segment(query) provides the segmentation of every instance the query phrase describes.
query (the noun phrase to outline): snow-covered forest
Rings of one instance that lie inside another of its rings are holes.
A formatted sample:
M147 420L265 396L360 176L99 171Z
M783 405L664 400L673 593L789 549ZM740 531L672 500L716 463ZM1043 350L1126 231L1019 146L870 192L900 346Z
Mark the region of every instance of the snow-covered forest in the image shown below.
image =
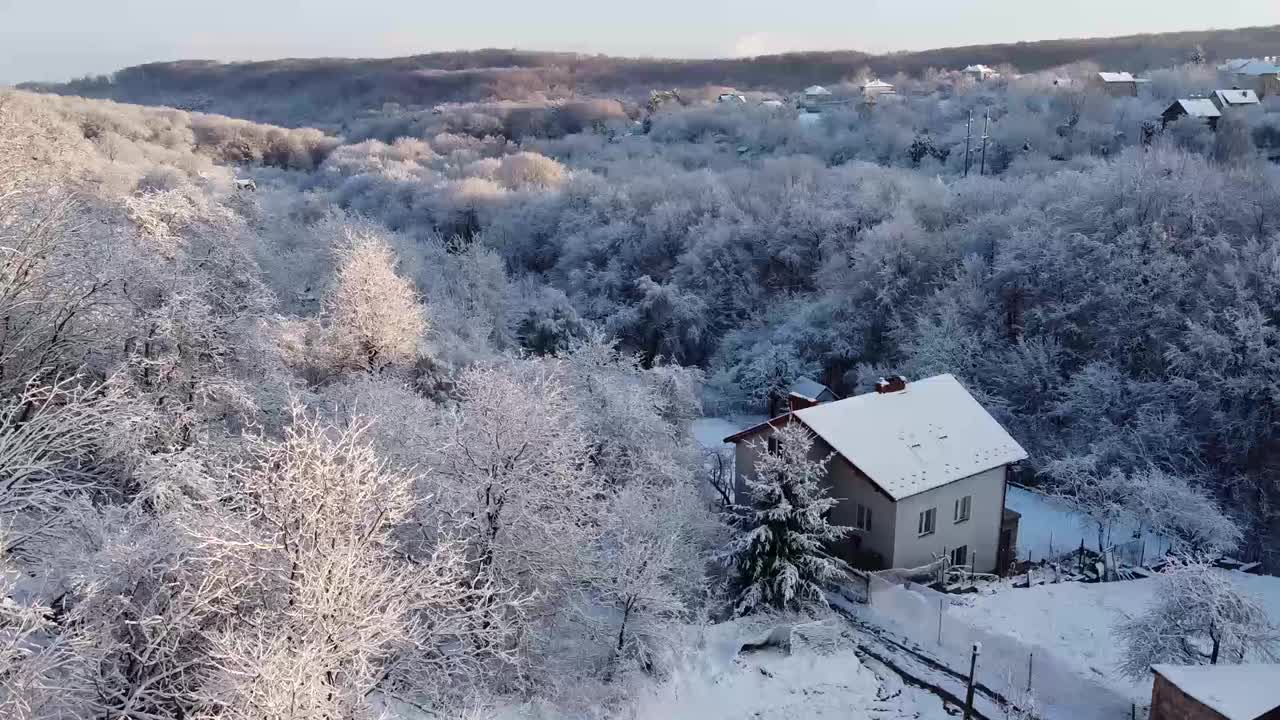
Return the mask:
M625 97L546 98L519 88L476 101L371 107L326 130L269 126L219 115L0 89L0 679L0 716L28 718L359 718L387 712L475 718L512 703L574 718L615 713L679 667L697 627L785 591L759 586L744 606L725 548L744 546L709 482L714 472L688 427L700 415L762 414L772 393L807 375L845 395L867 391L878 376L954 373L1030 453L1023 479L1080 504L1100 535L1124 511L1189 551L1228 551L1280 571L1280 209L1280 99L1224 117L1215 133L1193 117L1159 128L1171 100L1223 86L1213 66L1190 64L1152 71L1138 98L1112 98L1089 87L1087 64L979 83L948 71L896 77L897 100L832 109L810 123L754 90L740 102L715 102L725 87L684 88L672 103ZM831 539L813 498L808 537ZM800 584L807 595L839 568L830 563ZM858 77L831 90L853 95Z

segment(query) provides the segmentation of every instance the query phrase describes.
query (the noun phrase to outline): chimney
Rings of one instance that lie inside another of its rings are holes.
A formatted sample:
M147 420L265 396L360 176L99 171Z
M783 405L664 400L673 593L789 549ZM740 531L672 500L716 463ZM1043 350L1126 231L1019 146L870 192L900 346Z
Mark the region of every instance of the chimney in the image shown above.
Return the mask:
M880 378L876 384L876 392L882 394L898 392L905 390L907 385L907 379L901 375L895 375L888 378Z

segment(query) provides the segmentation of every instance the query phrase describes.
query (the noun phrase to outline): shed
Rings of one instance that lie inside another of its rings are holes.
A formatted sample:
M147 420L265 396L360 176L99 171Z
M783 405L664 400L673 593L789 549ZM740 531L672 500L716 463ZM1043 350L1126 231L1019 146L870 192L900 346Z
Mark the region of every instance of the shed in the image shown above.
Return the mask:
M815 85L804 88L803 94L809 97L823 97L833 95L830 91L824 87L819 85Z
M1193 117L1207 122L1211 128L1216 129L1217 122L1221 117L1221 113L1217 107L1211 100L1204 98L1193 98L1191 99L1178 99L1167 109L1162 114L1162 124L1166 125L1182 117Z
M1095 80L1105 92L1115 97L1137 97L1137 86L1145 81L1137 79L1130 72L1111 72L1103 71L1095 74Z
M1280 664L1266 664L1184 666L1159 664L1151 667L1154 674L1150 720L1280 720Z

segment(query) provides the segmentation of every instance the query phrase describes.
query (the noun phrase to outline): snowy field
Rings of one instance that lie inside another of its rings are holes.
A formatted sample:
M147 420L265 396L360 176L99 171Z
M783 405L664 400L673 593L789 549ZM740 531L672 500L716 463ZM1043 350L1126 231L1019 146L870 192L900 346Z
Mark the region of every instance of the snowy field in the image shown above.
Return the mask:
M1150 702L1151 682L1134 684L1119 676L1115 669L1120 657L1120 649L1111 634L1113 624L1124 614L1139 614L1151 603L1160 584L1155 578L1130 581L1091 584L1070 582L1043 585L1028 589L1016 589L1003 582L994 593L971 596L972 606L954 605L948 610L951 615L991 632L1006 634L1024 643L1047 649L1079 673L1121 693L1140 703ZM1280 578L1230 572L1233 581L1258 597L1267 608L1273 622L1280 623Z

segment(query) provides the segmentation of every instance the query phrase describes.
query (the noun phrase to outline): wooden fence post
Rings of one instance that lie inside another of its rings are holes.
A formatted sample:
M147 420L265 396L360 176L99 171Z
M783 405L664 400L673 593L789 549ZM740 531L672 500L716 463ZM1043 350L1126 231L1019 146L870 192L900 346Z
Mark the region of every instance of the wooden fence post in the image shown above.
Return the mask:
M964 720L970 720L972 716L972 712L975 682L976 664L979 655L981 651L981 642L975 642L972 647L971 664L966 695L965 706L963 716Z

